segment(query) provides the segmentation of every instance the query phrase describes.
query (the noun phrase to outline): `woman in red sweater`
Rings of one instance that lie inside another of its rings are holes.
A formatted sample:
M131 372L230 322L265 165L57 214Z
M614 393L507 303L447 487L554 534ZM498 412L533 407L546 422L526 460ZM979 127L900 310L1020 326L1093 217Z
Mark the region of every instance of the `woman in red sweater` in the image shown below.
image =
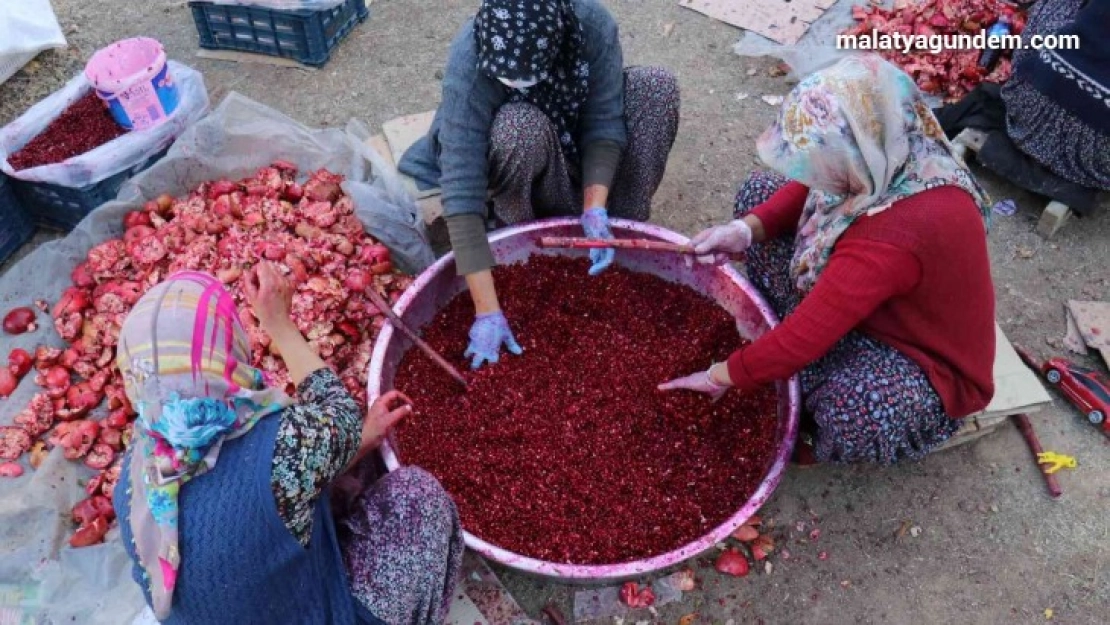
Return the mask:
M754 172L736 197L735 221L703 231L692 240L701 262L725 262L730 254L747 252L747 272L783 319L780 325L708 370L661 385L662 390L689 389L719 397L731 387L744 391L801 373L805 417L798 461L891 463L922 456L957 432L960 418L983 409L993 397L992 367L995 353L994 298L986 241L987 198L966 167L953 156L950 144L909 76L877 56L851 57L804 79L787 98L777 122L757 141L761 159L779 173Z

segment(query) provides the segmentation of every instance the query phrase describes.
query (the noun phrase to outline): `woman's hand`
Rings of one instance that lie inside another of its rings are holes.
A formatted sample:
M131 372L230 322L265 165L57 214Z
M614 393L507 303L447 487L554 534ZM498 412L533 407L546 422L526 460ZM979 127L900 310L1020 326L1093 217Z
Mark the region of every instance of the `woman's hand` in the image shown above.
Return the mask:
M407 396L399 391L394 390L386 393L373 402L363 423L360 448L355 460L355 463L366 454L378 448L393 427L402 419L412 414L412 400Z
M274 263L264 262L256 266L246 280L244 289L249 303L262 328L270 337L288 370L292 381L298 387L313 372L327 366L313 350L292 320L290 312L293 288Z
M523 350L515 339L507 320L501 311L491 313L478 315L469 332L470 341L464 357L472 358L471 369L477 369L487 362L493 364L499 361L502 344L514 355L521 355Z
M714 373L714 368L722 365L713 365L708 370L700 372L659 385L658 389L662 391L681 390L687 390L708 394L715 403L731 388L731 380L728 379L727 368L725 368L723 374Z
M581 221L586 236L593 239L614 239L610 226L607 210L602 207L593 207L584 211ZM615 256L615 251L612 247L605 249L590 249L589 254L592 264L588 275L595 276L603 272L613 263Z
M273 335L275 331L292 322L290 313L293 292L293 288L288 280L272 262L264 262L257 265L247 277L244 287L245 293L256 317L264 330Z
M699 263L720 265L726 263L734 256L742 253L750 247L753 241L753 230L744 219L739 219L726 224L706 229L694 237L691 241Z

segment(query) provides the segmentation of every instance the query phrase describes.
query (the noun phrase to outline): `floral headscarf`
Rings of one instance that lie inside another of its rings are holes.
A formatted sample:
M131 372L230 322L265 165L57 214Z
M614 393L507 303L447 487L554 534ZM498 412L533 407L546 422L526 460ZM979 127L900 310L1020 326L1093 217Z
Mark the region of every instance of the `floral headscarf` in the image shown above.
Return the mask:
M238 318L233 298L212 275L183 271L148 291L129 313L121 329L117 357L128 397L138 413L132 446L130 517L138 560L149 580L153 611L160 620L169 616L181 555L178 549L178 492L190 480L214 468L223 442L246 434L259 419L278 412L293 402L282 391L265 389L262 372L251 367L249 339Z
M585 39L581 25L570 0L484 0L475 18L474 33L477 45L479 69L489 77L528 82L539 81L532 87L510 90L508 101L529 103L542 110L556 127L563 152L571 162L577 162L578 152L575 141L580 111L584 107L588 93L589 63L584 59Z
M876 55L849 57L803 79L784 101L778 120L757 140L758 154L769 167L811 188L798 227L791 270L800 291L808 293L827 264L837 239L857 218L877 214L899 200L938 186L955 185L967 191L975 200L989 228L990 207L987 195L958 157L912 79L901 70Z

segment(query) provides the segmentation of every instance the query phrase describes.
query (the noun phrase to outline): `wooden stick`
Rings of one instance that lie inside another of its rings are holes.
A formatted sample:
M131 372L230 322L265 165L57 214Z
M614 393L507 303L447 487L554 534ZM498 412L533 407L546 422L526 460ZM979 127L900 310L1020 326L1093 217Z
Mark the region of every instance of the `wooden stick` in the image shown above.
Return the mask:
M1033 455L1034 461L1044 478L1050 494L1054 498L1061 496L1062 490L1055 475L1048 474L1043 466L1038 463L1038 455L1044 451L1028 417L1025 413L1011 416L1025 440Z
M403 333L411 340L430 358L441 368L465 388L467 387L467 382L460 372L408 327L393 310L380 294L372 286L366 290L366 294L374 305L384 314L394 327Z
M597 239L566 237L542 237L539 241L539 247L544 248L599 249L606 249L610 248L685 254L695 254L692 246L640 239Z

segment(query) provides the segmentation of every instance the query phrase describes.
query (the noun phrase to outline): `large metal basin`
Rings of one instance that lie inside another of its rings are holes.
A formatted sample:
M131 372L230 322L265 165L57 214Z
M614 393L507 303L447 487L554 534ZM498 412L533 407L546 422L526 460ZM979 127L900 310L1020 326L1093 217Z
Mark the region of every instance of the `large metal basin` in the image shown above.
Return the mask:
M728 519L705 536L677 549L638 561L607 565L575 565L547 562L510 552L466 532L465 545L491 560L526 573L580 583L623 580L666 569L701 553L723 540L761 508L779 483L791 454L796 436L800 403L799 383L796 377L779 384L777 450L755 495ZM622 250L617 252L616 263L634 271L649 273L690 287L712 299L735 317L740 335L749 338L756 338L778 323L778 319L763 297L746 278L730 267L721 268L699 265L689 269L681 259L669 254ZM453 255L449 253L420 275L395 305L396 312L415 329L423 328L448 301L465 289L465 282L457 277ZM582 236L578 219L560 218L506 228L491 234L490 241L494 256L500 264L517 262L538 254L586 256L585 250L542 250L536 245L541 236ZM386 324L376 341L370 365L368 385L370 400L393 388L393 374L412 342ZM644 238L675 243L688 243L687 237L653 225L623 220L613 220L613 233L620 238ZM391 471L401 466L403 454L392 439L381 446L384 460Z

